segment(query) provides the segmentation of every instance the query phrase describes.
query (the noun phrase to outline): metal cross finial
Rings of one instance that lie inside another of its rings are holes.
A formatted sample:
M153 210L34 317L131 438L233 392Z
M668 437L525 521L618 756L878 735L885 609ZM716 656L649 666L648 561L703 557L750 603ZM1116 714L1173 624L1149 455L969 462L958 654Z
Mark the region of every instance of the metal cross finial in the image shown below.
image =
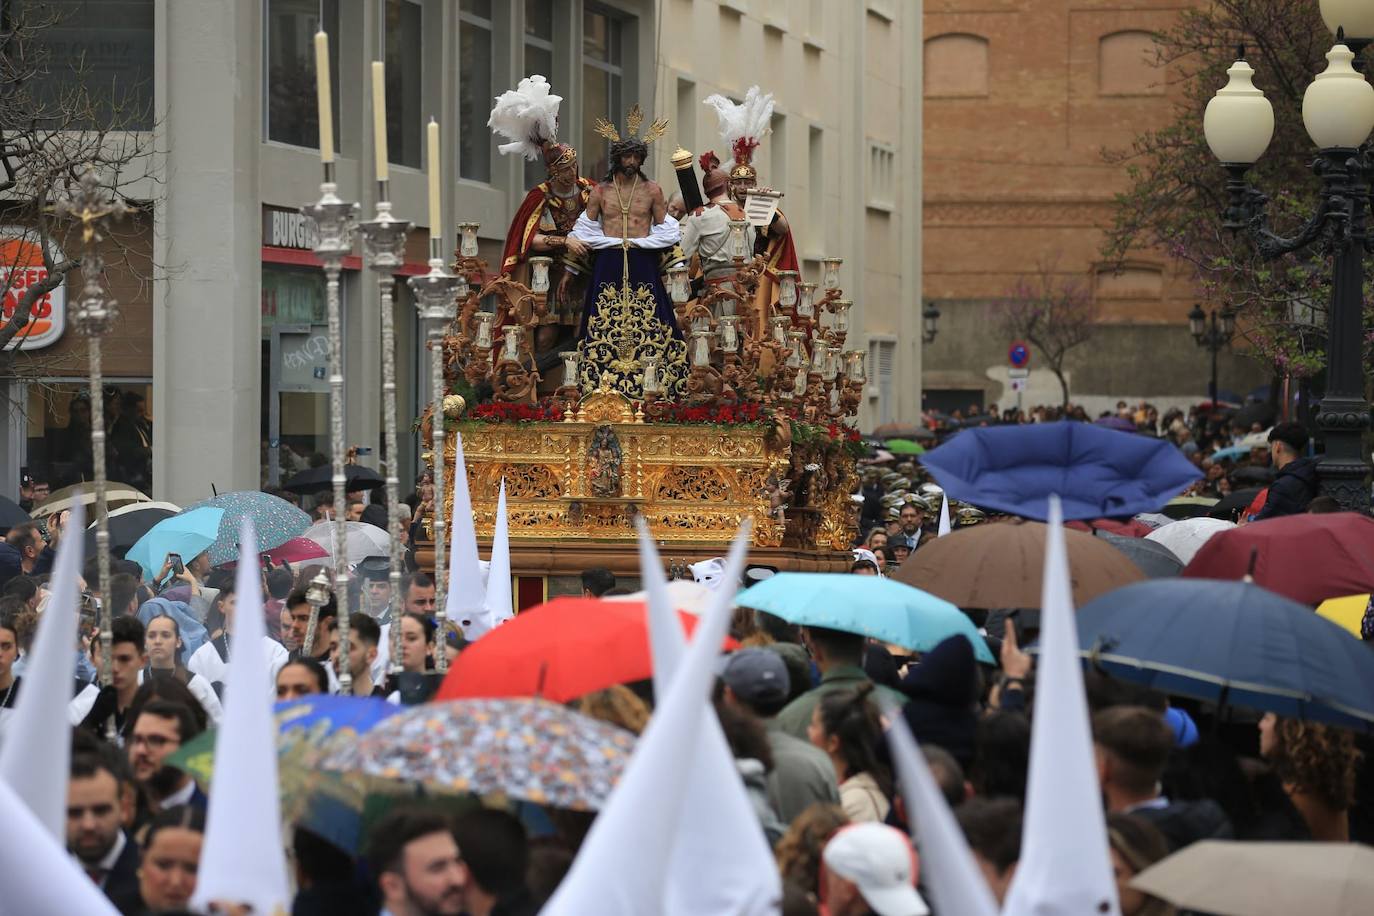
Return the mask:
M58 205L57 211L61 216L73 218L81 223L83 243L88 247L103 240L103 234L111 221L123 218L131 209L122 199L114 195L107 195L104 191L99 172L93 165L87 164L78 181L78 192Z

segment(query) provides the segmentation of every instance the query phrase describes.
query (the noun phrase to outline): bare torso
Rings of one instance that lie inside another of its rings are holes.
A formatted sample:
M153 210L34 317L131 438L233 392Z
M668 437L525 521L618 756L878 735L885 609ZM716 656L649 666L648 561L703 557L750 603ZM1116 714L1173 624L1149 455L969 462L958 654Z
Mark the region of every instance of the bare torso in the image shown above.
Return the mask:
M606 235L619 238L642 238L648 236L652 226L663 221L667 212L665 199L661 187L655 182L617 174L613 181L600 183L591 193L586 210L587 218L600 220Z

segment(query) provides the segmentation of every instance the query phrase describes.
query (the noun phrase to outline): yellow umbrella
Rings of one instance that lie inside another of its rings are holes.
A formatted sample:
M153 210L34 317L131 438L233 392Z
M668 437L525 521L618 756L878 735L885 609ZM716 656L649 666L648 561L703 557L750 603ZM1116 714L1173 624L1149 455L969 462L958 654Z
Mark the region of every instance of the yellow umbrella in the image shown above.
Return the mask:
M1339 625L1358 638L1361 636L1361 627L1364 616L1371 602L1371 594L1360 594L1329 599L1321 603L1316 610L1319 615Z

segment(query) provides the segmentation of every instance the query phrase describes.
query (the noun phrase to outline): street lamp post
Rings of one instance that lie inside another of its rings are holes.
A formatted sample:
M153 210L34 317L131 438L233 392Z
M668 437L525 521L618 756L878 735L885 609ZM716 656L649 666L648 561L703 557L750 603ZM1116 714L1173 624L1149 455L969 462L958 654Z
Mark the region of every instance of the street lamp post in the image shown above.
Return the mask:
M1314 423L1325 438L1325 453L1317 469L1322 490L1348 509L1366 509L1371 499L1366 479L1370 469L1362 449L1362 436L1370 421L1370 405L1364 395L1364 368L1361 361L1364 256L1374 245L1365 228L1374 160L1364 145L1374 127L1374 89L1352 65L1355 55L1338 29L1337 44L1327 53L1328 67L1308 86L1303 99L1303 125L1321 153L1313 168L1324 184L1314 217L1291 238L1279 237L1266 223L1267 196L1249 184L1246 174L1271 141L1275 122L1271 104L1251 82L1255 72L1244 59L1244 49L1228 71L1229 83L1209 102L1203 119L1207 145L1228 172L1225 225L1233 231L1244 230L1254 238L1261 258L1270 259L1319 243L1333 251L1326 390ZM1324 13L1340 4L1323 4Z
M1235 312L1228 307L1219 311L1214 309L1207 313L1198 304L1188 314L1190 332L1199 346L1205 348L1211 355L1211 368L1209 398L1215 407L1219 391L1218 376L1218 353L1228 346L1234 335Z
M941 313L932 301L927 301L922 313L923 331L923 343L932 344L938 333L938 323Z

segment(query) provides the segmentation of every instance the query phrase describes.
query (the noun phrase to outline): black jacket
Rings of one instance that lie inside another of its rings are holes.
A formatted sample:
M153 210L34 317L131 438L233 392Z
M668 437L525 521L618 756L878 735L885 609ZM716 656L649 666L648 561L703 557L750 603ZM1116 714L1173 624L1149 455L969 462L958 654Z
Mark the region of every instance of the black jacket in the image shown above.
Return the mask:
M960 634L944 640L923 656L919 664L910 670L900 687L910 699L903 710L904 716L915 737L923 744L937 745L945 749L966 769L972 764L976 744L977 720L975 706L978 696L977 664L971 642Z
M107 897L112 901L122 900L137 896L139 892L139 882L138 873L141 863L141 854L137 843L126 834L126 842L123 850L105 877L103 889Z
M1274 481L1270 484L1265 504L1254 519L1258 520L1303 513L1318 492L1317 461L1312 458L1298 458L1290 462L1278 471Z
M1210 798L1196 801L1172 801L1164 808L1142 808L1131 811L1132 815L1151 822L1164 836L1172 851L1176 851L1198 841L1206 839L1233 839L1234 835L1231 823L1220 806Z

